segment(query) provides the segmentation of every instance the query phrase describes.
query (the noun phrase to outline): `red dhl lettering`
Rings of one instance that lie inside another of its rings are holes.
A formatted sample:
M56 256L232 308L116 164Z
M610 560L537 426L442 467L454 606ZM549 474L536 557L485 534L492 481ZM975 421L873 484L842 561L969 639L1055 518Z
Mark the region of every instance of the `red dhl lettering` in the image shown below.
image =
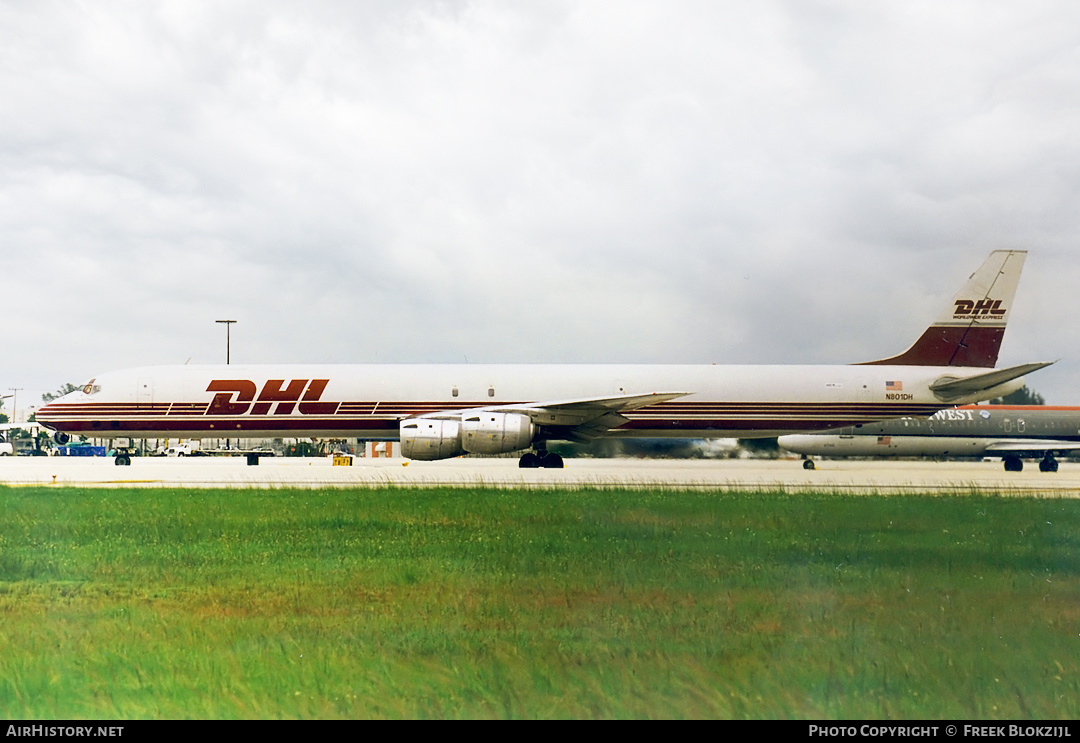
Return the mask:
M298 407L300 413L307 415L333 414L338 406L337 402L322 402L321 397L328 383L329 379L295 379L286 384L284 379L267 379L256 399L257 385L252 380L212 380L206 390L216 393L207 410L207 415L265 415L269 414L278 415L289 415Z
M266 415L275 403L274 415L287 415L292 412L303 391L308 380L303 379L291 380L288 386L284 387L284 380L271 379L267 381L259 395L258 400L252 407L251 411L253 415Z

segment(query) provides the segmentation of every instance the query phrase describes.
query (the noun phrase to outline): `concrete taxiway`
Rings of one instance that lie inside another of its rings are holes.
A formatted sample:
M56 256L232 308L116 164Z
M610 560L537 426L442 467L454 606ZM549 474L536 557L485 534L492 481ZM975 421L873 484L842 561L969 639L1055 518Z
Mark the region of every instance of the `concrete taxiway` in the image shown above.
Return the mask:
M248 466L243 458L133 458L130 467L115 466L111 458L0 457L0 485L187 487L454 486L543 487L571 486L701 488L756 490L779 488L794 492L817 491L908 493L998 492L1007 494L1070 497L1080 496L1080 464L1062 463L1058 473L1040 473L1036 462L1029 462L1022 472L1004 472L1000 461L970 462L819 460L817 470L804 470L799 460L687 460L571 459L562 470L521 470L514 459L457 459L435 462L420 462L397 459L354 459L352 466L335 466L330 458L265 458L256 466Z

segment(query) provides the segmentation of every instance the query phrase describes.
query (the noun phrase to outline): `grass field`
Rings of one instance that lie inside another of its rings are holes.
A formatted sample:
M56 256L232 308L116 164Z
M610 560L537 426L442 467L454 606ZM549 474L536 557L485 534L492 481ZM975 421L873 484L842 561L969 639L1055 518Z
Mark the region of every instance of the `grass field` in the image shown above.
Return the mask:
M876 718L1080 719L1080 502L1076 500L981 496L860 496L648 490L409 489L247 490L0 488L0 716L8 718Z

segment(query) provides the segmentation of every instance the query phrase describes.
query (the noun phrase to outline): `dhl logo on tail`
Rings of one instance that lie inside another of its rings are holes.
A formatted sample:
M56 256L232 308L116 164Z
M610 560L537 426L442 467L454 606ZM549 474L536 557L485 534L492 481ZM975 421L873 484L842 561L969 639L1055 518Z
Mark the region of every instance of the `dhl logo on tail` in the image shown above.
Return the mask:
M993 300L987 299L977 301L960 299L955 301L954 317L972 317L980 315L990 315L998 317L1004 316L1006 313L1006 308L1001 308L1002 300L1000 299Z

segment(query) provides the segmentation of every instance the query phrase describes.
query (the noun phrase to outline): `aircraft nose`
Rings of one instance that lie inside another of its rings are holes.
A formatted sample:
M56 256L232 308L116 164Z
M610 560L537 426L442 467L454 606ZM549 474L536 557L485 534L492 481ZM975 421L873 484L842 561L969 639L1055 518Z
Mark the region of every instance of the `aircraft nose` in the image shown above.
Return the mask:
M780 435L777 440L780 447L789 451L797 453L801 453L800 449L804 447L810 437L801 434Z

